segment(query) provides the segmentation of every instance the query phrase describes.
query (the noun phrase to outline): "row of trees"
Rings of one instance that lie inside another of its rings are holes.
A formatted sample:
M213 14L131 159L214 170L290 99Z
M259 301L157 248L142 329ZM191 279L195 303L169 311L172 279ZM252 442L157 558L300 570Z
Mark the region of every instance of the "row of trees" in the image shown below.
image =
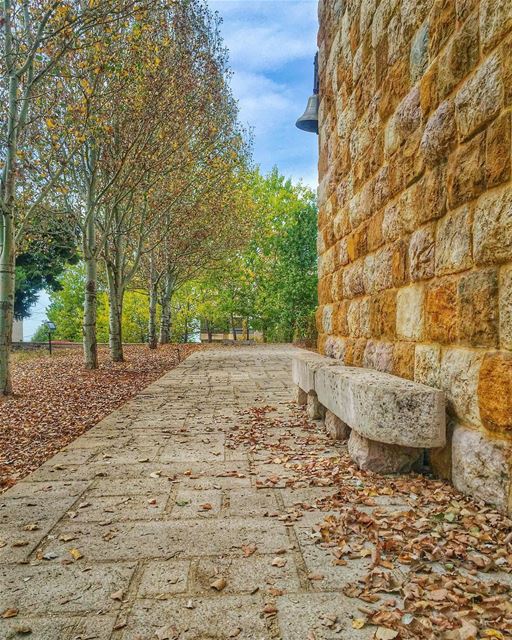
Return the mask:
M11 392L9 358L15 300L15 275L28 280L27 295L19 285L16 303L23 314L37 285L37 271L45 279L45 255L60 250L63 261L78 253L84 271L83 322L84 361L88 369L97 367L98 274L105 278L109 313L109 338L113 360L123 360L123 308L127 289L144 288L148 291L149 343L156 347L157 307L160 311L160 342L170 340L170 301L176 288L242 245L250 230L251 205L248 195L249 139L238 122L237 107L228 86L229 68L217 21L202 0L171 2L163 0L4 0L0 17L2 55L0 151L0 394Z
M258 330L267 341L283 341L302 340L314 337L314 313L317 301L316 238L316 207L314 193L300 185L294 185L275 170L265 177L256 170L247 175L246 188L252 222L244 243L228 251L216 262L201 266L201 259L194 260L192 247L179 255L173 254L172 286L163 299L154 294L148 286L144 270L139 271L127 293L123 316L123 336L127 342L156 342L155 328L158 321L171 341L184 341L196 339L201 324L205 333L225 333L236 337L235 328ZM81 336L81 318L85 288L85 272L83 263L69 268L59 280L62 289L52 294L47 316L57 325L56 338L77 341ZM98 296L98 339L103 342L108 339L108 278L104 274L100 279L100 290ZM153 274L167 279L167 255L164 243L148 257L154 261ZM40 342L47 337L43 326L33 339Z

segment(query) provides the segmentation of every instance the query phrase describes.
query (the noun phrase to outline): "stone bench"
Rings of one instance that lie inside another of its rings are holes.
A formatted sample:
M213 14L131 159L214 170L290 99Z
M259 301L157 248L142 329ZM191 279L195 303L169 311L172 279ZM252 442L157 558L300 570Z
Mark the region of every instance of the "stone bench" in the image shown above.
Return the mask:
M379 371L355 367L340 366L338 361L316 354L307 352L293 358L292 377L298 390L297 399L301 404L307 404L309 416L313 419L324 419L328 432L336 439L348 439L348 451L360 468L385 473L409 471L423 456L423 449L445 446L446 439L445 397L442 391Z

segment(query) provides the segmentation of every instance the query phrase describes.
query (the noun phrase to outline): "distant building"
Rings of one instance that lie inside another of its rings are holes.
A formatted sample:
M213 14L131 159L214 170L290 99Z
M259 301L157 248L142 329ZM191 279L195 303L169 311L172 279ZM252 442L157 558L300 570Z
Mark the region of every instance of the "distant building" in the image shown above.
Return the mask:
M22 342L23 340L23 319L17 320L15 318L13 326L12 339L13 342Z

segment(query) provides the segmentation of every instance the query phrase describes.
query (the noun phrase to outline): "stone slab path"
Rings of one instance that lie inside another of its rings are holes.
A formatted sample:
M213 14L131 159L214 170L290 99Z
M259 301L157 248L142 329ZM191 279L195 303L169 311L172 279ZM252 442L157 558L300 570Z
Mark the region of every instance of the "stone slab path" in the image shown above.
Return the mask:
M41 640L365 640L375 637L375 626L353 629L354 618L360 618L362 601L342 594L367 575L372 560L365 556L339 567L318 543L313 528L327 514L312 506L316 500L333 493L333 487L311 486L302 481L286 482L287 465L273 453L289 446L291 459L306 460L309 454L328 460L339 453L317 427L305 424L292 400L291 359L295 349L287 346L255 346L205 350L194 354L0 497L0 639L28 637ZM264 431L264 441L251 446L244 442L244 426L252 420ZM375 497L375 502L392 509L400 506L394 497ZM270 405L272 418L258 424L257 413Z
M325 562L325 573L332 573L328 557L317 556L307 537L311 527L302 521L299 527L288 526L277 516L296 500L311 499L311 490L256 489L256 481L265 466L241 447L226 448L226 434L234 427L239 410L271 404L280 412L288 413L292 392L290 373L293 347L250 347L205 350L198 352L55 456L23 481L0 497L0 614L12 609L13 617L0 619L0 638L32 637L41 640L173 639L196 640L235 638L239 640L304 639L323 613L348 614L346 599L338 591L317 590L306 576ZM315 638L350 638L350 621L347 617L347 635L324 628ZM218 579L226 579L226 586L219 593L210 585ZM256 552L246 557L243 546L256 545ZM286 559L284 568L272 564L276 557Z

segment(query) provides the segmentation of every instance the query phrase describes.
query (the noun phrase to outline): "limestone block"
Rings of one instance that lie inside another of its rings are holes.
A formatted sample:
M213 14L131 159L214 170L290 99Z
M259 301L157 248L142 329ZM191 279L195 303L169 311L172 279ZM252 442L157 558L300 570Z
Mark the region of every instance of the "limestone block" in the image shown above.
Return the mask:
M486 155L486 178L487 190L509 180L511 175L511 117L509 112L506 112L489 125L487 132Z
M392 276L393 247L385 247L372 254L368 255L364 260L363 273L363 280L365 292L370 293L374 293L391 288L393 283Z
M420 344L422 345L416 345L415 350L414 381L436 388L440 386L441 347L437 345Z
M361 435L357 431L352 430L348 442L348 451L350 456L356 463L360 469L383 474L404 473L410 472L414 465L421 460L423 453L423 449L419 448L406 447L374 441Z
M363 267L363 261L360 260L348 266L345 270L343 280L343 286L344 296L350 298L364 294Z
M342 441L347 440L350 435L351 428L335 415L335 414L328 410L326 410L325 417L325 427L328 434L331 438L335 440Z
M335 359L343 364L345 360L346 341L345 339L337 336L328 336L326 340L325 345L324 351L326 356Z
M453 418L447 419L447 441L444 447L439 447L430 449L427 451L428 461L434 476L441 479L451 481L452 477L452 445L453 431L457 423Z
M306 406L307 404L307 392L302 389L298 385L294 385L294 398L297 403L301 406Z
M499 309L500 327L499 325L500 335L500 347L512 350L512 264L502 268L500 274Z
M350 367L327 366L316 370L315 385L319 400L325 407L334 413L344 422L364 436L377 441L406 446L425 447L442 446L445 442L445 412L444 395L441 391L382 372Z
M480 4L480 32L484 51L492 49L499 41L512 27L512 5L509 0L482 0Z
M414 381L415 351L415 343L411 342L397 342L394 344L393 355L393 368L391 372L396 376L409 379Z
M420 340L423 334L424 316L424 285L412 285L412 286L401 288L397 294L397 312L396 329L399 337L406 340Z
M478 388L479 374L483 356L480 352L459 348L452 348L445 351L442 357L440 375L440 388L445 392L449 411L465 423L477 426L481 424L478 402Z
M307 393L315 390L315 377L316 373L320 368L332 365L339 365L339 361L334 360L313 352L305 351L302 353L294 356L292 360L292 377L293 383L299 387Z
M512 352L503 352L487 353L484 359L480 371L478 389L478 395L480 415L483 424L487 429L505 434L512 434Z
M451 278L444 278L433 281L426 289L425 314L425 329L426 337L430 340L446 344L450 344L457 339L458 333L457 300L457 281Z
M493 347L498 346L499 339L498 332L499 313L498 306L498 274L495 268L469 272L461 277L458 284L459 340L467 342L474 347Z
M447 100L442 103L431 116L428 121L424 130L420 145L421 152L423 153L427 166L433 166L441 160L447 158L451 150L456 143L456 130L454 114L454 106L452 101Z
M326 333L332 333L332 327L333 305L325 305L323 309L322 320L323 331Z
M425 71L428 65L429 37L429 27L427 23L424 23L417 31L412 41L410 55L410 72L411 82L414 84L419 80Z
M382 338L390 340L395 338L396 332L396 292L393 290L388 290L373 296L370 300L370 335L377 339Z
M395 126L400 137L404 140L413 134L421 123L422 113L420 103L420 94L419 87L417 84L402 101L398 107L394 116Z
M429 24L430 40L429 53L430 59L434 58L445 44L455 29L456 27L455 2L448 2L445 0L436 0L429 17Z
M439 57L438 68L438 95L440 100L444 99L463 78L467 77L473 68L477 65L480 56L479 45L479 35L478 12L474 12L455 34Z
M473 241L475 260L476 264L494 264L512 260L512 188L509 186L487 193L480 198L475 209L473 229Z
M462 204L478 197L484 189L485 183L485 131L474 137L464 145L459 146L455 152L450 156L448 167L448 200L451 208L455 208Z
M468 206L464 206L441 219L438 224L436 236L436 245L435 268L436 275L443 275L465 270L472 266L471 212Z
M385 372L392 373L393 369L393 364L394 346L392 343L376 342L372 340L369 340L366 345L363 357L363 367Z
M511 474L507 459L506 445L498 441L488 439L482 433L468 429L458 425L454 430L452 442L452 480L456 488L462 492L494 505L502 511L510 510L509 498L511 486Z
M325 411L324 407L322 405L318 400L317 394L313 391L309 391L307 395L307 411L308 417L312 420L319 420L323 419Z
M411 236L409 244L409 273L411 281L416 281L433 278L434 273L435 247L435 227L432 223L415 231Z

